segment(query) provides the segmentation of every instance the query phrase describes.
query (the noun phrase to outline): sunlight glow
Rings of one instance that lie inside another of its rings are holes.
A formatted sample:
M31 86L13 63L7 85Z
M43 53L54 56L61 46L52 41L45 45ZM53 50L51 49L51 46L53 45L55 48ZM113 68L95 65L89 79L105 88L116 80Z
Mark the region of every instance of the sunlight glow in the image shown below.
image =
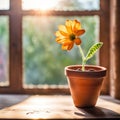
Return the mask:
M10 0L0 0L0 10L8 10L10 7Z
M58 1L59 0L22 0L22 8L25 10L31 10L29 9L36 10L48 10L52 9L57 5Z

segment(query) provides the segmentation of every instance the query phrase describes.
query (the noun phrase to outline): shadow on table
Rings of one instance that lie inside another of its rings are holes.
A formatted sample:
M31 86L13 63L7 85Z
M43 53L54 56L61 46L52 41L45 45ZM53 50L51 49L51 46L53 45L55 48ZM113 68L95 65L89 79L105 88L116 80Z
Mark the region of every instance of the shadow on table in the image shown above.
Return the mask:
M28 95L9 95L3 94L5 95L0 95L0 109L4 109L3 108L11 106L19 103L25 100L30 96Z
M108 101L112 103L115 103L120 105L120 100L114 98L110 96L100 96L100 99L102 99L106 101Z
M116 119L114 120L119 119L120 120L120 114L108 109L100 107L94 107L90 108L76 108L79 110L73 114L80 116L82 116L80 115L85 116L86 120L88 118L97 118L99 119L102 118L100 119L107 118L111 119L109 118L114 119ZM83 113L85 114L81 114L81 112Z

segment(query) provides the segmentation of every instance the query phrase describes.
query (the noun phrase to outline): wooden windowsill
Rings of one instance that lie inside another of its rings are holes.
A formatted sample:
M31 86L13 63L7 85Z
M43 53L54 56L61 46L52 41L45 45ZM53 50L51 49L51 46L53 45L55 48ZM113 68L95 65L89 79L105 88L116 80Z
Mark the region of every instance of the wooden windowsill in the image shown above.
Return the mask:
M71 96L67 95L46 95L48 96L42 95L0 95L0 119L22 119L26 120L27 119L85 119L89 120L94 119L115 119L120 119L120 101L118 100L116 100L109 96L100 96L97 102L96 107L90 108L78 108L74 107L73 102Z

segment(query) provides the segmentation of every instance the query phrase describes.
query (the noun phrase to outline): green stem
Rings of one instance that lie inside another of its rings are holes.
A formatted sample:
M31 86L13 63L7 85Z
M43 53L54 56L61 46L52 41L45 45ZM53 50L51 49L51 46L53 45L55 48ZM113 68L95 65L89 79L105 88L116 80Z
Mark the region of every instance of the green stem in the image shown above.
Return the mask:
M82 71L85 71L85 65L86 61L85 60L85 56L82 49L80 45L78 45L79 50L82 57Z

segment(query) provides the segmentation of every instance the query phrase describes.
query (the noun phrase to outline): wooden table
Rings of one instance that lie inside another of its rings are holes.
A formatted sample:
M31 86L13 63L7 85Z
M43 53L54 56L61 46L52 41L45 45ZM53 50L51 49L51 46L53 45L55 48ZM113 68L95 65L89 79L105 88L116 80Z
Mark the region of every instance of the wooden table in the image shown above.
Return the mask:
M13 119L11 120L22 119L24 120L29 119L83 119L87 120L100 119L106 120L104 119L113 119L117 120L118 119L120 120L120 101L116 100L109 96L100 96L96 105L96 107L90 108L78 108L74 107L73 102L71 96L67 95L50 95L46 96L42 95L4 95L0 95L0 119L4 120L7 119ZM4 101L7 100L7 102Z

